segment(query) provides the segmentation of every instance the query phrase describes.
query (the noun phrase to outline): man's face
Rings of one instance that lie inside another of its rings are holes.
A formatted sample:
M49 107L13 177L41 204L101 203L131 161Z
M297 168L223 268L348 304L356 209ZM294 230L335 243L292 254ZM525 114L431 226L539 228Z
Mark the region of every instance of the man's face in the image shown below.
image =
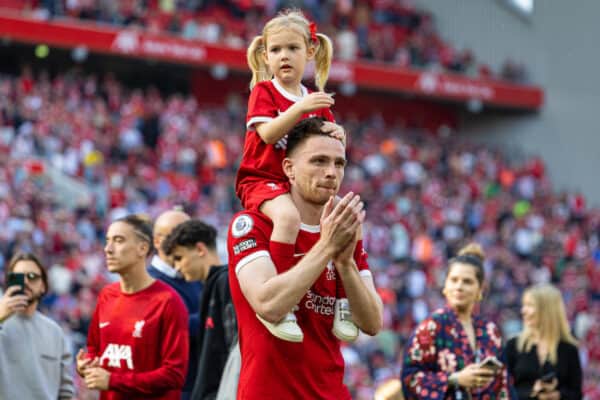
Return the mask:
M319 135L310 137L297 147L289 159L284 162L284 167L294 190L307 202L320 205L324 205L331 196L336 196L343 179L346 162L344 146L339 140L328 136Z
M205 264L203 261L204 257L204 247L198 243L195 247L176 246L171 255L172 264L174 269L181 273L186 281L205 281L207 276L207 269Z
M138 237L133 228L127 223L118 221L110 225L106 235L106 244L104 248L106 259L107 267L110 272L120 273L124 272L136 264L144 261L149 244Z
M41 270L35 262L30 260L20 260L14 266L12 272L25 274L25 287L24 292L28 299L30 304L35 301L36 301L45 293L46 289L42 279Z
M162 252L162 244L164 240L173 230L177 226L185 221L189 220L189 216L183 212L170 210L164 213L156 219L153 229L153 244L159 255L166 262L168 257Z

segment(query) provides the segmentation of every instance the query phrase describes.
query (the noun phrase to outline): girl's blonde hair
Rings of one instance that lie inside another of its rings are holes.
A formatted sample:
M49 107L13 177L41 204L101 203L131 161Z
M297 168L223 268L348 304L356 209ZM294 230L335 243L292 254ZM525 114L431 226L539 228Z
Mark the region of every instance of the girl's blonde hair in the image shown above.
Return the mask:
M329 75L333 53L333 48L331 40L325 35L321 33L316 33L316 42L311 37L311 24L301 11L296 9L281 11L277 16L270 20L264 27L261 35L255 37L249 46L247 52L247 61L252 73L252 79L250 85L250 90L259 82L272 79L273 74L269 70L264 59L263 54L266 50L269 35L282 29L293 29L304 37L307 49L311 46L315 48L315 84L319 91L323 91Z
M548 360L553 364L557 364L557 350L560 340L576 345L578 344L577 340L573 337L570 331L566 315L565 308L561 293L557 288L549 284L539 284L530 287L524 291L523 298L529 295L534 304L536 315L537 313L538 325L537 330L538 340L546 343L549 349ZM517 339L517 349L521 352L525 351L529 352L535 343L533 338L534 332L526 326Z

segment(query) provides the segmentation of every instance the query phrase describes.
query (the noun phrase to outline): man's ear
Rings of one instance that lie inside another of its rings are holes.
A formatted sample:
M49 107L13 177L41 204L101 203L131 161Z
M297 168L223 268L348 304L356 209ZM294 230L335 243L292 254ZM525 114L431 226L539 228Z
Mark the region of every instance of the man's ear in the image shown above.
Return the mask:
M285 174L290 181L294 180L295 177L293 169L293 163L291 159L287 157L283 159L282 163L282 167Z
M141 255L144 257L146 257L148 253L150 246L151 245L147 242L142 240L140 240L140 244L138 247L139 250Z
M202 257L206 255L208 251L207 246L202 242L197 242L195 246L196 250L197 251L199 256Z
M153 236L153 245L155 249L160 250L162 239L162 235L158 235L158 234Z

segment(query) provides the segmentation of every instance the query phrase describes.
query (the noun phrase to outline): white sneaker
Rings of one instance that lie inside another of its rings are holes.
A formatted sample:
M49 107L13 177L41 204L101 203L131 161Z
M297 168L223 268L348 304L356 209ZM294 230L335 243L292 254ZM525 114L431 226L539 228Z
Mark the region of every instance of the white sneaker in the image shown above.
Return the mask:
M345 299L336 299L335 308L334 320L332 332L340 340L348 342L352 342L357 339L359 331L357 327L352 320L352 316L348 300L344 298Z
M271 323L265 320L257 314L256 315L258 319L269 331L272 334L276 337L283 340L293 342L303 342L303 333L297 322L296 316L293 312L289 312L280 322L276 323Z

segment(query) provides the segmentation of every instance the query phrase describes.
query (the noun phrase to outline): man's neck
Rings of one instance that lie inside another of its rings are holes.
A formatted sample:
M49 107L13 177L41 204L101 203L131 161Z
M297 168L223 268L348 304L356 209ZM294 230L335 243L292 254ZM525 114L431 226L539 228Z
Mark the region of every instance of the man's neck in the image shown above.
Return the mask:
M121 291L125 293L130 294L135 293L144 289L150 286L155 280L149 274L146 270L144 262L139 264L131 266L127 271L120 273L120 283Z
M292 188L291 193L292 198L294 203L299 211L300 217L301 222L308 225L319 225L323 209L323 205L318 204L310 203L305 200Z
M27 307L21 314L27 317L30 318L35 314L39 302L37 301L35 301L30 304Z
M208 253L208 255L207 262L209 266L208 271L207 269L206 275L202 281L202 282L206 282L207 279L213 269L222 265L222 264L219 257L217 253L212 251Z

